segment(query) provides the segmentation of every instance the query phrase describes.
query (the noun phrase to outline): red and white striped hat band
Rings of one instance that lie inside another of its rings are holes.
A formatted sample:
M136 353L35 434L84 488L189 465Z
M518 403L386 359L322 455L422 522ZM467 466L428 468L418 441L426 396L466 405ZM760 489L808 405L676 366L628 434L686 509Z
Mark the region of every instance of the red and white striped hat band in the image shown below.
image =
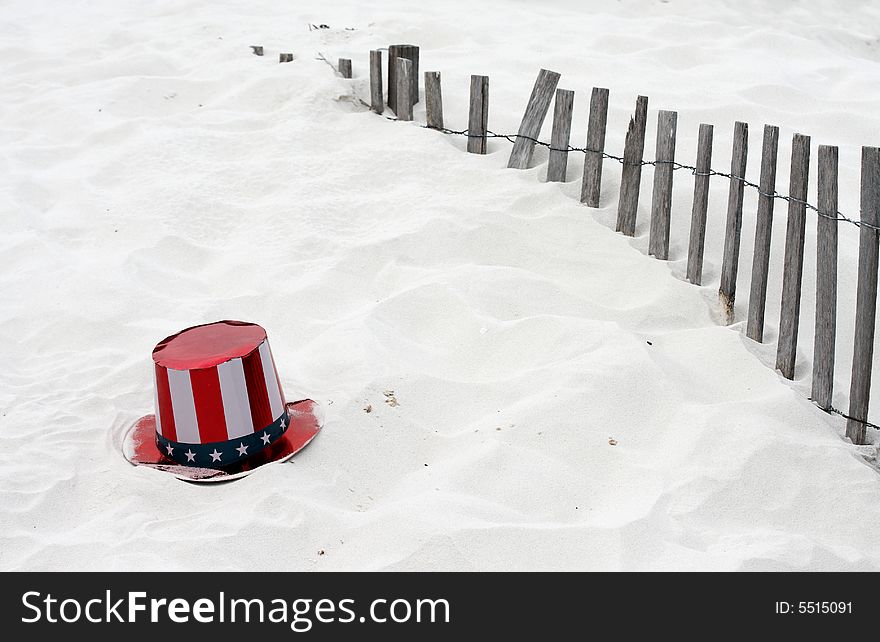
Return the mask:
M288 420L285 400L265 330L259 325L236 321L222 321L186 329L160 342L153 351L155 370L156 437L161 452L180 464L204 467L222 467L242 460L260 451L278 439L287 430Z

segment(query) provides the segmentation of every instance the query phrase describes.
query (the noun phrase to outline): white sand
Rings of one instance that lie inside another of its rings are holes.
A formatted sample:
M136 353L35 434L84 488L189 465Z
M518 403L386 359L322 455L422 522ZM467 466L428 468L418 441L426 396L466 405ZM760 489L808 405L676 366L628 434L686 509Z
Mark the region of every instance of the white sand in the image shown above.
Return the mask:
M872 465L876 446L854 447L842 438L843 420L824 415L807 401L813 335L815 216L809 216L800 353L794 384L773 372L786 209L777 204L765 347L742 337L754 232L755 193L747 190L736 326L720 327L716 302L727 185L716 179L711 190L705 288L683 282L693 180L676 172L670 264L645 257L651 174L646 168L636 240L613 233L620 166L607 163L600 211L578 205L582 160L572 155L568 184L545 185L546 155L538 151L532 171L506 170L509 143L493 140L486 158L463 154L464 141L365 113L351 94L368 98L367 51L398 41L420 44L423 70L442 70L447 125L464 129L469 73L490 75L490 128L514 131L539 66L562 72L562 87L577 89L573 144L583 144L589 87L611 88L607 150L619 153L636 94L651 96L646 156L652 157L656 108L679 109L679 160L693 162L698 122L716 123L715 168L728 169L733 120L751 123L750 177L757 177L762 123L781 125L779 189L787 192L789 141L795 131L841 148L841 210L858 215L859 145L879 143L880 11L867 2L678 1L444 2L425 7L407 2L5 2L0 10L0 339L0 569L761 569L880 569L880 478ZM123 432L152 406L150 350L157 340L186 326L224 318L252 320L266 326L289 400L311 395L325 407L326 430L290 464L268 467L241 481L209 487L186 484L153 470L132 468L119 453ZM842 225L837 406L847 407L858 234ZM356 80L343 81L314 56L353 57ZM294 52L295 63L277 65L278 51ZM265 45L265 58L249 55L250 44ZM309 32L308 22L329 24L330 30ZM400 406L383 403L392 388Z

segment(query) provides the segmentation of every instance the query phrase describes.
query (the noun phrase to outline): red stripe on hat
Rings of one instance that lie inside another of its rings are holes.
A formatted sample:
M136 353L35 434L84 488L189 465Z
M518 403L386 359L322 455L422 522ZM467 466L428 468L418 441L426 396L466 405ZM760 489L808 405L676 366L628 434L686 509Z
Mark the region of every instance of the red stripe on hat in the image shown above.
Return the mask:
M176 430L170 390L167 369L155 363L155 373L160 420L162 436L171 441L177 441Z
M244 372L253 424L255 432L260 431L274 421L275 417L272 417L272 413L259 351L257 348L242 359Z
M216 367L191 370L190 376L201 444L229 440L218 371Z

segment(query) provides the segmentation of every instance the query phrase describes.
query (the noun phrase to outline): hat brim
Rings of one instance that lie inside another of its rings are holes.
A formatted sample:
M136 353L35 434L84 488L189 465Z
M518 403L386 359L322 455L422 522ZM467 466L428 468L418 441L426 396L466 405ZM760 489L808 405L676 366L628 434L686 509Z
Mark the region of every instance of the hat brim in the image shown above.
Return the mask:
M309 399L287 403L290 424L286 432L270 446L240 462L227 467L215 469L181 465L166 457L159 450L156 441L155 415L151 414L140 418L126 433L123 443L123 454L130 463L137 466L144 466L167 472L184 481L199 482L211 482L228 481L240 478L267 464L284 462L301 450L315 437L322 427L322 421L317 403Z

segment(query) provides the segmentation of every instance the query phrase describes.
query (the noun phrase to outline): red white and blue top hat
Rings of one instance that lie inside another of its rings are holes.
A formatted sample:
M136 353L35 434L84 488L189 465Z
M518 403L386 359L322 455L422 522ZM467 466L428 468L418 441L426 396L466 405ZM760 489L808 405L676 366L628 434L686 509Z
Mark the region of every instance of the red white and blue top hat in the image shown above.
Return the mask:
M186 329L161 341L153 351L155 382L155 415L144 417L132 429L126 455L132 463L164 467L180 474L179 467L216 470L224 475L186 471L186 478L214 478L234 475L271 461L289 457L308 443L320 428L313 401L286 403L265 330L259 325L238 321L221 321Z

